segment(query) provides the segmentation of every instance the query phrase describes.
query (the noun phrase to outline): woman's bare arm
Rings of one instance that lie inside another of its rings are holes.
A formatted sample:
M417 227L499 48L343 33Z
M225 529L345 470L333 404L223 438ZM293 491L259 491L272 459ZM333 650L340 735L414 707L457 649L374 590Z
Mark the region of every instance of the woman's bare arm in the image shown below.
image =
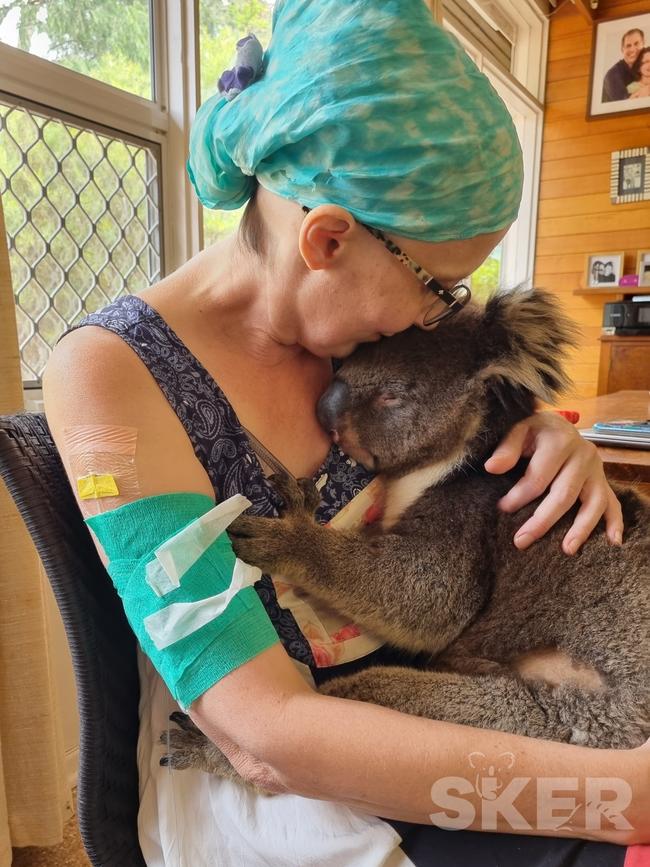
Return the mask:
M474 786L477 769L470 766L470 754L483 754L488 765L507 752L514 756L512 767L499 773L505 788L517 778L531 779L513 803L522 818L518 827L512 827L513 812L497 815L495 830L533 834L566 833L571 836L607 839L616 842L650 841L650 751L598 751L426 720L368 704L320 695L307 685L281 646L275 645L229 674L193 703L190 714L203 731L220 747L244 777L263 786L341 802L375 815L429 824L431 813L441 812L432 799L432 785L445 788L445 777L457 777L468 791L460 800L474 830L487 827ZM56 349L46 371L44 389L49 424L65 463L64 428L77 425L100 424L128 425L138 430L136 465L141 496L180 491L213 494L209 479L197 460L185 432L144 366L119 338L101 329L85 328L66 337ZM537 781L553 778L577 778L573 792L556 791L556 797L572 797L584 805L586 778L610 778L632 788L633 803L625 814L632 829L618 831L604 819L601 829L589 828L584 809L576 811L570 832L540 829L537 812L550 800L536 797Z
M432 813L445 813L456 820L458 804L464 809L464 828L505 832L591 838L624 844L650 841L650 751L596 750L427 720L369 704L320 695L309 688L281 648L276 645L228 675L192 704L191 716L200 728L219 746L243 776L264 787L342 803L373 815L430 825ZM613 792L603 783L603 802L619 793L629 827L619 830L605 818L603 810L585 814L585 786L589 777L594 792L598 792L597 778L612 782ZM481 764L499 766L503 810L492 824L490 806L476 794L477 755L484 754ZM563 812L552 798L572 798L578 808L568 830L552 826L552 814ZM456 792L457 777L466 791ZM438 803L431 796L436 783ZM451 797L459 798L451 810ZM504 763L503 754L513 755Z

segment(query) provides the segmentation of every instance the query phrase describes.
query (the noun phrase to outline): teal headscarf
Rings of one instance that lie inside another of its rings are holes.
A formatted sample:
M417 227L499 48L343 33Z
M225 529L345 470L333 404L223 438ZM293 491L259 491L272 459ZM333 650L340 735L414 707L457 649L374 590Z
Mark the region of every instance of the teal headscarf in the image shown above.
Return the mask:
M516 131L506 106L454 37L437 25L423 0L279 0L274 10L272 39L264 57L261 77L230 101L218 93L200 107L192 130L188 171L200 200L207 208L237 209L250 198L257 182L275 194L311 207L326 203L342 205L359 221L402 236L429 241L467 238L504 228L516 218L522 190L522 157Z

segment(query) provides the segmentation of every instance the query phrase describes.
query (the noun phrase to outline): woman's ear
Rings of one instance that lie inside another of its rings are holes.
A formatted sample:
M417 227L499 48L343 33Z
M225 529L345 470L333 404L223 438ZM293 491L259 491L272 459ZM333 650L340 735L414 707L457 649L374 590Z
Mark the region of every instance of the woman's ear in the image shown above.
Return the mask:
M330 268L340 257L357 225L355 219L344 209L335 205L321 205L308 212L305 216L300 229L299 238L299 249L302 257L309 269L313 271Z

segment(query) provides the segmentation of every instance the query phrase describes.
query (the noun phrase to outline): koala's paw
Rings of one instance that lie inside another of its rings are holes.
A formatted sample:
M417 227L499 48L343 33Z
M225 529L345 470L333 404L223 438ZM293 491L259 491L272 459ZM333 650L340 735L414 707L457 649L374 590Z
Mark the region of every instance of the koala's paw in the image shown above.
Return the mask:
M285 473L277 473L270 476L269 480L286 505L281 514L286 515L305 512L312 517L320 502L320 495L311 479L303 478L297 480Z
M228 533L236 556L247 563L258 567L265 573L274 573L280 571L286 560L287 552L291 550L293 543L292 532L293 528L288 519L271 519L243 516L239 516L228 528Z
M202 732L198 729L187 715L179 712L175 712L170 715L170 720L179 725L180 729L170 729L161 733L160 740L169 750L160 760L160 765L170 767L177 770L196 768L203 770L208 770L207 765L210 754L216 748Z
M233 781L242 786L265 796L273 796L276 792L265 788L241 777L231 763L215 744L204 735L185 713L175 712L170 715L170 720L178 724L180 728L161 732L160 740L169 750L160 760L160 765L177 770L193 768Z

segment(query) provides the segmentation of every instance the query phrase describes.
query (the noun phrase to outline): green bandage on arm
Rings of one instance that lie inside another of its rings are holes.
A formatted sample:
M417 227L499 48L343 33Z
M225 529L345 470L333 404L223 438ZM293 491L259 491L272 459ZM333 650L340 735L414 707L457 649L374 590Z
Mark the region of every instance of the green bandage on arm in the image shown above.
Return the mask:
M191 564L181 576L179 586L166 587L163 596L150 583L151 564L157 567L156 550L213 509L214 502L204 494L174 493L140 499L86 520L108 557L108 571L122 600L127 618L143 650L150 659L177 701L186 709L198 697L227 674L280 640L254 588L246 585L232 596L222 613L162 649L157 648L147 628L146 619L164 617L158 613L179 603L196 603L227 591L231 585L237 560L225 531L205 546L205 550L188 558Z

